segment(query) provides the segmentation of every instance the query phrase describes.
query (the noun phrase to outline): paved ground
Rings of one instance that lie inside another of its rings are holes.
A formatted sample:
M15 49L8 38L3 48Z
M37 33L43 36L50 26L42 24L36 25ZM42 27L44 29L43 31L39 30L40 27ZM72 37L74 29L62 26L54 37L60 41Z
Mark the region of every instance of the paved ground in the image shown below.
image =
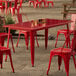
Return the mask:
M31 59L30 50L30 46L29 44L29 48L27 51L26 48L24 39L21 39L19 43L19 47L16 47L16 45L17 39L13 39L14 41L15 51L17 52L13 53L12 51L13 66L14 64L15 73L12 73L12 71L10 66L9 57L7 62L6 63L3 59L3 69L0 69L0 76L47 76L46 73L48 66L50 54L50 50L54 48L55 42L55 40L49 40L48 42L48 46L47 51L44 47L44 38L41 38L41 40L38 36L39 47L39 49L35 43L35 65L33 68L31 65ZM55 2L55 5L54 8L36 8L36 9L32 7L28 7L28 4L26 3L23 4L23 12L21 13L26 13L29 19L29 20L43 18L48 18L61 19L63 18L61 13L62 10L63 12L63 7L61 7L62 3L63 2L59 3L59 2L57 3ZM58 71L58 67L57 56L54 56L52 62L51 67L49 72L49 76L66 76L65 68L64 65L64 61L62 64L61 69L62 70ZM69 73L70 75L68 76L76 76L76 70L75 70L72 57L71 57L70 61L70 65L69 69L70 73ZM49 30L49 36L51 33L51 35L56 37L56 33L59 28L62 28L60 27L56 27L58 28L53 28ZM64 37L62 36L60 40L62 41L58 41L58 43L57 47L58 47L62 46L64 41ZM10 43L10 46L9 46L11 49L12 52L11 43L10 41ZM64 2L66 2L66 0L61 0ZM24 20L22 21L26 21L26 19L22 19ZM45 33L43 32L45 31L41 32L39 33ZM6 40L5 42L5 47L6 45ZM72 0L67 0L70 1ZM24 16L22 17L24 18ZM57 1L55 0L54 0L55 1ZM5 56L4 57L5 59Z
M26 48L25 44L24 39L20 39L19 47L16 47L16 45L17 39L12 39L14 40L15 52L14 54L12 51L13 66L14 64L15 73L12 73L12 70L10 66L9 57L7 62L6 63L3 59L3 69L0 69L0 76L47 76L46 73L48 66L50 54L50 50L54 48L55 42L55 40L49 40L48 42L48 46L47 51L44 47L44 40L38 40L39 44L39 49L35 43L35 65L33 68L31 65L31 61L30 50L30 46L29 44L29 48L27 51ZM64 65L64 61L62 64L61 69L62 70L58 71L58 67L57 56L55 56L54 58L53 56L51 67L49 72L49 76L64 76L66 75ZM76 76L76 70L75 70L72 57L71 56L70 63L70 69L69 67L70 74L69 72L70 76ZM64 41L58 41L58 43L57 47L62 46ZM10 41L10 43L10 46L9 46L11 49L12 52L11 43ZM6 40L5 42L5 47L6 45ZM4 57L5 59L5 56Z

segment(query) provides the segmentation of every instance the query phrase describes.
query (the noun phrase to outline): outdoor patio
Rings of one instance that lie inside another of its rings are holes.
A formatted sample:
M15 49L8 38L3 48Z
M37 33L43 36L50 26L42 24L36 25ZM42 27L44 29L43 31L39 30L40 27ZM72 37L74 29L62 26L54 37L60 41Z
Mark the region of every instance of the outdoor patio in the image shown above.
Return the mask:
M6 63L5 60L5 54L4 56L3 63L3 67L4 68L0 69L0 76L46 76L46 74L48 67L50 55L50 50L54 48L55 48L55 43L56 39L57 30L65 26L59 26L61 27L51 28L49 31L49 36L53 36L55 39L53 40L48 40L48 47L46 50L45 47L44 37L45 36L41 37L38 36L39 47L38 49L36 42L35 45L35 65L36 66L32 67L31 62L30 44L29 43L29 48L27 51L26 47L24 37L22 36L19 42L19 46L17 48L16 45L17 41L17 37L14 37L13 35L13 41L15 49L15 53L14 54L11 46L11 42L9 42L9 48L11 48L12 56L13 64L15 71L15 73L12 73L12 71L9 59L9 57ZM67 2L66 0L54 0L55 4L54 8L49 7L47 8L34 8L31 6L32 7L28 7L27 1L26 3L23 3L23 11L22 13L26 14L29 20L43 18L48 18L59 19L63 19L63 14L61 14L61 11L63 11L62 3L66 1ZM50 69L49 74L48 76L62 76L66 76L65 68L64 63L63 61L62 63L60 72L58 69L58 60L57 56L54 56L52 60L52 63ZM72 57L71 57L70 61L69 70L69 76L76 76L76 69L75 69ZM58 47L62 46L65 40L64 36L62 35L60 35L59 38L57 47ZM44 35L44 30L42 31L38 31L38 34L40 34ZM28 21L24 19L26 18L25 17L23 15L23 21ZM7 46L7 40L5 40L5 46ZM68 0L70 4L70 2L72 0ZM16 17L16 16L17 15L13 16ZM18 33L17 31L16 33Z
M15 51L17 52L13 53L12 51L13 66L14 64L15 73L12 73L12 71L9 60L9 57L7 62L4 61L3 64L3 69L0 69L0 75L3 76L47 76L46 73L48 66L50 54L50 50L54 48L55 42L55 40L49 40L48 42L48 46L47 50L43 47L45 46L44 44L44 40L38 40L39 44L39 49L35 43L35 65L36 66L32 67L31 62L30 47L30 46L29 44L29 48L30 49L26 50L24 39L21 39L19 45L19 47L16 47L16 45L17 39L13 39L14 41ZM66 76L66 74L64 66L64 62L62 62L61 69L59 72L58 68L58 64L57 60L58 61L57 57L54 56L52 62L51 67L49 72L49 76ZM72 57L71 56L70 62L70 66L69 70L70 68L69 72L70 70L69 75L72 76L76 76L76 72L73 61ZM63 45L61 44L65 41L58 41L58 46L56 47L61 46ZM10 43L10 46L9 46L11 49L12 52L11 43L10 41ZM5 45L6 47L6 44Z

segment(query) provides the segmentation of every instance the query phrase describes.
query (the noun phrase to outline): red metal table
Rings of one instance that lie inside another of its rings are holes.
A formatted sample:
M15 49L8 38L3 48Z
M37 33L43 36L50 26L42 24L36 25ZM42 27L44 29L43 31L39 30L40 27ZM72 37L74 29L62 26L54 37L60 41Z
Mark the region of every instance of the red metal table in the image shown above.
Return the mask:
M8 3L12 4L11 3L16 1L14 0L0 0L0 2L4 2L5 4L5 12L7 15Z
M31 21L19 23L16 24L4 25L4 27L9 29L8 34L8 39L7 44L9 44L9 39L10 31L11 29L18 30L24 30L30 32L30 41L31 55L31 63L33 67L34 65L34 32L37 31L41 30L45 30L45 48L47 48L48 36L48 29L51 28L64 25L67 25L67 29L69 32L69 28L68 23L72 22L68 20L64 20L50 19L44 19L47 21L43 22L40 22L37 24L35 19L35 22ZM35 24L35 25L34 26L34 24ZM68 32L67 31L67 33L68 33ZM8 47L8 46L7 45L7 47Z

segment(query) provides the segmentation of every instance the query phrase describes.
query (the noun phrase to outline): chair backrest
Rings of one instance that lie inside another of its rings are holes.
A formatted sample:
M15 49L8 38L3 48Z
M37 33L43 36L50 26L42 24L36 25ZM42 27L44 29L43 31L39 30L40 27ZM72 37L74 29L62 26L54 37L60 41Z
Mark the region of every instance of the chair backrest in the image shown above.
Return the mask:
M71 22L71 26L70 30L76 30L76 28L75 24L76 26L75 22L76 18L76 14L71 14L71 20L74 22Z
M17 14L17 18L19 23L23 22L22 21L22 14Z

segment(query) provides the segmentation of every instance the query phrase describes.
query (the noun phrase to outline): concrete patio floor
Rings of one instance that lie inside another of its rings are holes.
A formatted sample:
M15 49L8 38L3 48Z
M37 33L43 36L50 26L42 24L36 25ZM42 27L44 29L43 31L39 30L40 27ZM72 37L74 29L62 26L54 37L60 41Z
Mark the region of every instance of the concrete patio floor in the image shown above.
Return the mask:
M12 52L12 56L14 68L15 69L15 73L12 73L12 71L9 60L9 57L7 62L6 63L3 59L3 69L0 69L0 76L47 76L46 73L48 66L50 54L50 50L54 48L55 42L55 40L49 40L48 43L48 47L46 50L44 46L45 42L44 44L44 39L42 40L38 40L39 44L39 49L36 44L35 42L35 65L36 66L32 67L31 62L30 47L30 46L29 44L29 48L27 51L26 48L25 44L24 39L20 39L19 46L20 47L16 47L16 45L17 39L13 39L14 41L15 53ZM62 62L61 69L59 72L58 67L57 56L54 56L52 60L52 62L51 67L49 72L49 76L66 76L65 68L64 63L65 62ZM73 61L72 56L70 60L69 71L69 76L76 76L76 72ZM57 47L59 47L63 45L64 41L58 41L58 43ZM9 47L11 48L11 52L12 50L11 43L10 41L10 45ZM7 43L5 40L5 45L6 47L6 43ZM5 59L5 56L4 57Z

